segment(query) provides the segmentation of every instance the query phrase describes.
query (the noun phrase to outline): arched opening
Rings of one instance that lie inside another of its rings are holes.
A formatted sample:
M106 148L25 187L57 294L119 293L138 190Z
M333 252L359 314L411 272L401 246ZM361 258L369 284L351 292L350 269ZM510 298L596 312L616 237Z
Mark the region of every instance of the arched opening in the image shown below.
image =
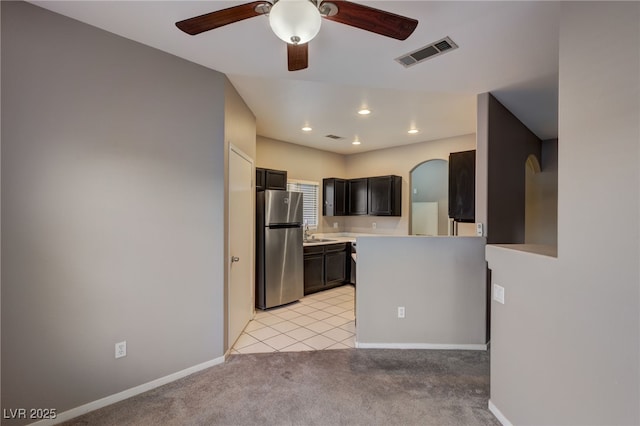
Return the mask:
M411 201L409 231L409 235L449 235L448 206L448 161L441 159L433 159L422 162L412 169L410 173L410 183Z
M524 243L529 244L557 245L557 178L554 173L547 172L543 172L537 157L533 155L529 155L525 162L525 234Z

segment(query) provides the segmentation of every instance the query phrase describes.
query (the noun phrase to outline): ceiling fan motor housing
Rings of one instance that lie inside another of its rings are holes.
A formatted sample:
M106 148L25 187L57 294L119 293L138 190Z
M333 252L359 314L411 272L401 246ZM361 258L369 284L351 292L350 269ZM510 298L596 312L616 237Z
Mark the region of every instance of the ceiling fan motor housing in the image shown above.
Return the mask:
M317 35L321 26L321 15L316 5L308 0L278 0L271 8L269 15L269 23L274 33L282 40L290 44L303 44L307 43Z

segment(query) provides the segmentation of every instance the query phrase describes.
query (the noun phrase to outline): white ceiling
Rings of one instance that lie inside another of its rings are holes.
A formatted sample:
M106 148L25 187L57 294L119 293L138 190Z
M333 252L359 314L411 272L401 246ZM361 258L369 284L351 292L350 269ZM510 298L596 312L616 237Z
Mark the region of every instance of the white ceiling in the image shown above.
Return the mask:
M319 35L309 44L309 69L293 72L287 71L286 45L271 32L267 17L259 16L194 36L186 35L174 26L176 21L247 2L235 1L31 1L37 5L216 70L226 74L257 118L257 133L262 136L340 153L354 153L476 132L476 94L490 91L541 139L557 137L558 18L560 3L540 1L489 2L479 1L355 1L362 4L418 19L418 28L406 41L398 41L324 19ZM393 59L440 39L448 35L460 48L406 69ZM362 105L371 108L372 114L363 118L356 113ZM410 136L406 131L414 125L421 132ZM301 131L302 125L310 125L314 130L308 134ZM327 139L327 134L342 136L342 140ZM363 143L358 147L350 143L356 137Z

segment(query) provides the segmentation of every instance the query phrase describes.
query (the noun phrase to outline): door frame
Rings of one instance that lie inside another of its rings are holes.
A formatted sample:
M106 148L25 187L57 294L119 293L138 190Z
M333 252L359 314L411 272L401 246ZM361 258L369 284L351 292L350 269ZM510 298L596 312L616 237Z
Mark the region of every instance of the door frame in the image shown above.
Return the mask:
M232 152L249 162L251 166L251 188L253 195L251 205L251 251L252 255L250 264L251 272L254 276L252 289L251 292L252 306L255 306L255 180L256 168L254 159L243 151L237 146L229 141L228 147L227 186L227 204L226 208L227 220L227 234L225 264L226 272L224 314L224 344L225 358L227 357L234 343L229 341L230 312L229 305L229 301L231 293L231 226L231 217L232 217L230 196L231 197L230 185L231 185L230 179L231 159Z

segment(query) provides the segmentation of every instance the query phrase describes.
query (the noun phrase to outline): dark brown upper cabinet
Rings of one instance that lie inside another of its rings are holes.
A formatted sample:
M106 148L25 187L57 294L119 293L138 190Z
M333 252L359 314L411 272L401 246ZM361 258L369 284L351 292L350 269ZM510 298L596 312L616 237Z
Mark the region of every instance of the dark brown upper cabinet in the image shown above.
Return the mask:
M402 180L400 176L391 175L385 176L351 179L327 178L323 180L323 216L367 215L380 216L401 216Z
M347 215L368 215L368 178L360 178L358 179L351 179L347 181L348 195L348 201L349 199Z
M372 177L368 178L368 214L378 216L401 216L401 202L402 180L401 176L389 175L391 176Z
M448 211L449 217L458 222L475 222L475 164L476 150L459 152L449 154L449 184Z
M345 179L333 178L323 179L323 216L343 216L347 214L347 182Z
M286 190L287 186L287 171L261 168L256 168L256 190L259 191L267 189L282 190Z

